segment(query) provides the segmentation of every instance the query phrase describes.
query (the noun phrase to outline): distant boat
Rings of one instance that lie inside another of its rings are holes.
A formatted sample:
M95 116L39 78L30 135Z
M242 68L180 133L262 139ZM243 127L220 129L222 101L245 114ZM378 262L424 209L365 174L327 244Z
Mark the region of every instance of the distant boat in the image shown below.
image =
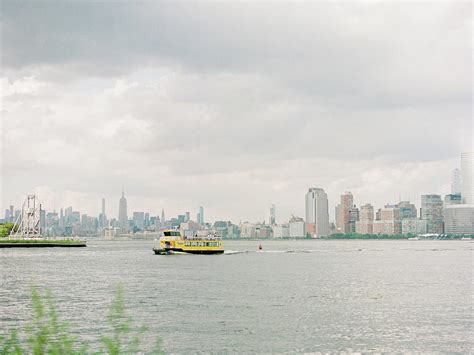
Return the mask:
M463 237L459 240L468 241L474 240L472 238L468 237Z
M420 239L417 237L412 237L407 239L410 241L416 241Z

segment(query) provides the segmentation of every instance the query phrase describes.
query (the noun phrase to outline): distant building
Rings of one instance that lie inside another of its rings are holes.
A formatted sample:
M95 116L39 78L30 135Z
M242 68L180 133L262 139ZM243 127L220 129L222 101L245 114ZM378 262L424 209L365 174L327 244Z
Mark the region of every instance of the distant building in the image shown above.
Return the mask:
M162 209L161 213L161 217L160 221L163 226L165 223L166 222L164 209Z
M103 229L107 227L108 225L108 223L105 210L105 198L102 198L102 201L101 212L99 215L99 227Z
M133 226L139 229L140 230L144 230L145 214L144 212L133 212L133 218L132 216L133 222Z
M125 197L124 196L124 192L122 189L122 196L119 201L119 211L118 220L119 226L123 231L127 231L129 228L127 210L127 201Z
M461 194L462 185L461 184L461 173L460 169L456 169L453 169L451 175L451 193L452 195L456 195Z
M400 211L400 218L401 220L406 219L412 219L417 218L417 210L416 206L408 201L400 201L396 206Z
M272 229L270 225L262 224L264 225L258 225L256 229L256 232L257 238L271 238L272 236Z
M463 205L450 205L444 207L445 234L470 235L474 235L474 205L461 204Z
M362 206L361 206L359 214L359 219L356 223L356 233L361 234L373 234L374 212L373 206L368 203Z
M255 238L257 237L257 226L258 225L246 222L240 225L240 228L241 232L240 236L242 239Z
M448 194L450 195L446 195L444 201L444 205L451 205L462 204L462 198L461 194Z
M204 214L204 210L203 206L200 206L199 209L199 220L197 222L202 225L204 226L205 224Z
M306 194L305 199L306 204L305 208L306 214L306 223L310 225L310 224L314 224L314 236L325 236L329 235L329 224L328 201L327 195L322 188L310 188ZM291 223L290 225L290 235L291 233Z
M406 219L402 219L402 234L409 234L416 235L423 234L427 233L427 221L422 219L412 218L404 218Z
M289 222L289 234L291 238L305 238L306 236L306 228L305 222L302 218L296 217L292 217Z
M186 222L190 221L190 212L185 212L185 222Z
M440 195L432 194L434 195L421 195L421 202L422 205L421 210L421 219L426 220L427 226L427 233L432 234L442 234L444 230L443 225L443 202Z
M276 211L275 204L271 204L269 214L269 225L272 226L276 224Z
M280 225L274 225L273 228L273 238L279 238L277 239L285 238L289 238L290 236L289 224L282 224Z
M461 154L461 193L464 203L467 204L474 205L474 152L466 152Z
M349 211L349 220L348 227L349 225L348 233L355 233L356 231L356 224L359 219L359 218L360 211L354 204L351 209Z
M384 230L383 234L394 235L398 235L402 233L400 214L400 209L396 207L389 208L385 208L381 210L381 221L383 222L383 226Z
M353 196L351 192L347 191L346 190L345 194L340 196L340 204L336 206L335 212L336 216L336 229L338 233L351 233L351 229L350 220L351 220L350 211L353 207Z

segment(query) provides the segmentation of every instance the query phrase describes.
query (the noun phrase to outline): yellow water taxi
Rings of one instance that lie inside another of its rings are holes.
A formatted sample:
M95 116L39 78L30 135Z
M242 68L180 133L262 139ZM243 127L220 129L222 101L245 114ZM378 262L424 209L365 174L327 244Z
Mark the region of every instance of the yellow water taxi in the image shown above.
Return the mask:
M159 246L155 246L153 250L157 255L180 253L203 254L220 254L224 253L224 246L221 236L210 234L204 237L198 236L186 237L181 235L180 231L176 230L166 230L161 232L161 235L159 241Z

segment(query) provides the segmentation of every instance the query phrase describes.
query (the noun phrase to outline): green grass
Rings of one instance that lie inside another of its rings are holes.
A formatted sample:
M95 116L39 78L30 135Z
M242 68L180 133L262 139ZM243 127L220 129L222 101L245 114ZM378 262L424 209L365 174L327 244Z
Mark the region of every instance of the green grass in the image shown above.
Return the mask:
M67 245L76 244L83 244L84 242L85 241L75 240L63 240L41 239L0 239L0 244L11 243L28 243L35 244L33 243L48 244L63 244Z
M90 352L90 344L80 341L70 333L68 324L61 321L51 292L47 289L43 295L33 286L31 293L31 299L33 315L23 331L16 329L6 336L0 335L0 354L14 354L18 355L27 354L41 355L45 354L56 355L69 354L73 355L78 354L130 354L145 353L141 346L141 339L144 333L149 330L145 327L136 327L131 316L128 315L125 309L124 294L122 287L118 288L105 322L108 326L108 330L93 344L101 350ZM147 353L163 354L161 347L161 340L157 338L153 352L147 351Z

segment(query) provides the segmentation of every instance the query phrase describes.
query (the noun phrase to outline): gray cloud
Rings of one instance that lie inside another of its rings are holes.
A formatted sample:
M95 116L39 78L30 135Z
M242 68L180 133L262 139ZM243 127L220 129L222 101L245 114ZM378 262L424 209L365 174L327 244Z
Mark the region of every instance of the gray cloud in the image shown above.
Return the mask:
M332 205L343 190L352 189L363 202L385 203L406 194L414 198L421 192L446 193L449 170L456 166L459 153L472 147L471 76L472 24L471 3L270 3L193 3L19 2L2 1L1 19L3 122L2 206L21 199L29 190L39 189L56 205L75 202L90 213L96 213L95 200L104 195L111 201L124 184L130 192L130 206L158 211L167 206L173 213L205 204L216 218L262 219L267 203L277 202L283 215L302 212L302 197L308 186L321 186L329 190Z

